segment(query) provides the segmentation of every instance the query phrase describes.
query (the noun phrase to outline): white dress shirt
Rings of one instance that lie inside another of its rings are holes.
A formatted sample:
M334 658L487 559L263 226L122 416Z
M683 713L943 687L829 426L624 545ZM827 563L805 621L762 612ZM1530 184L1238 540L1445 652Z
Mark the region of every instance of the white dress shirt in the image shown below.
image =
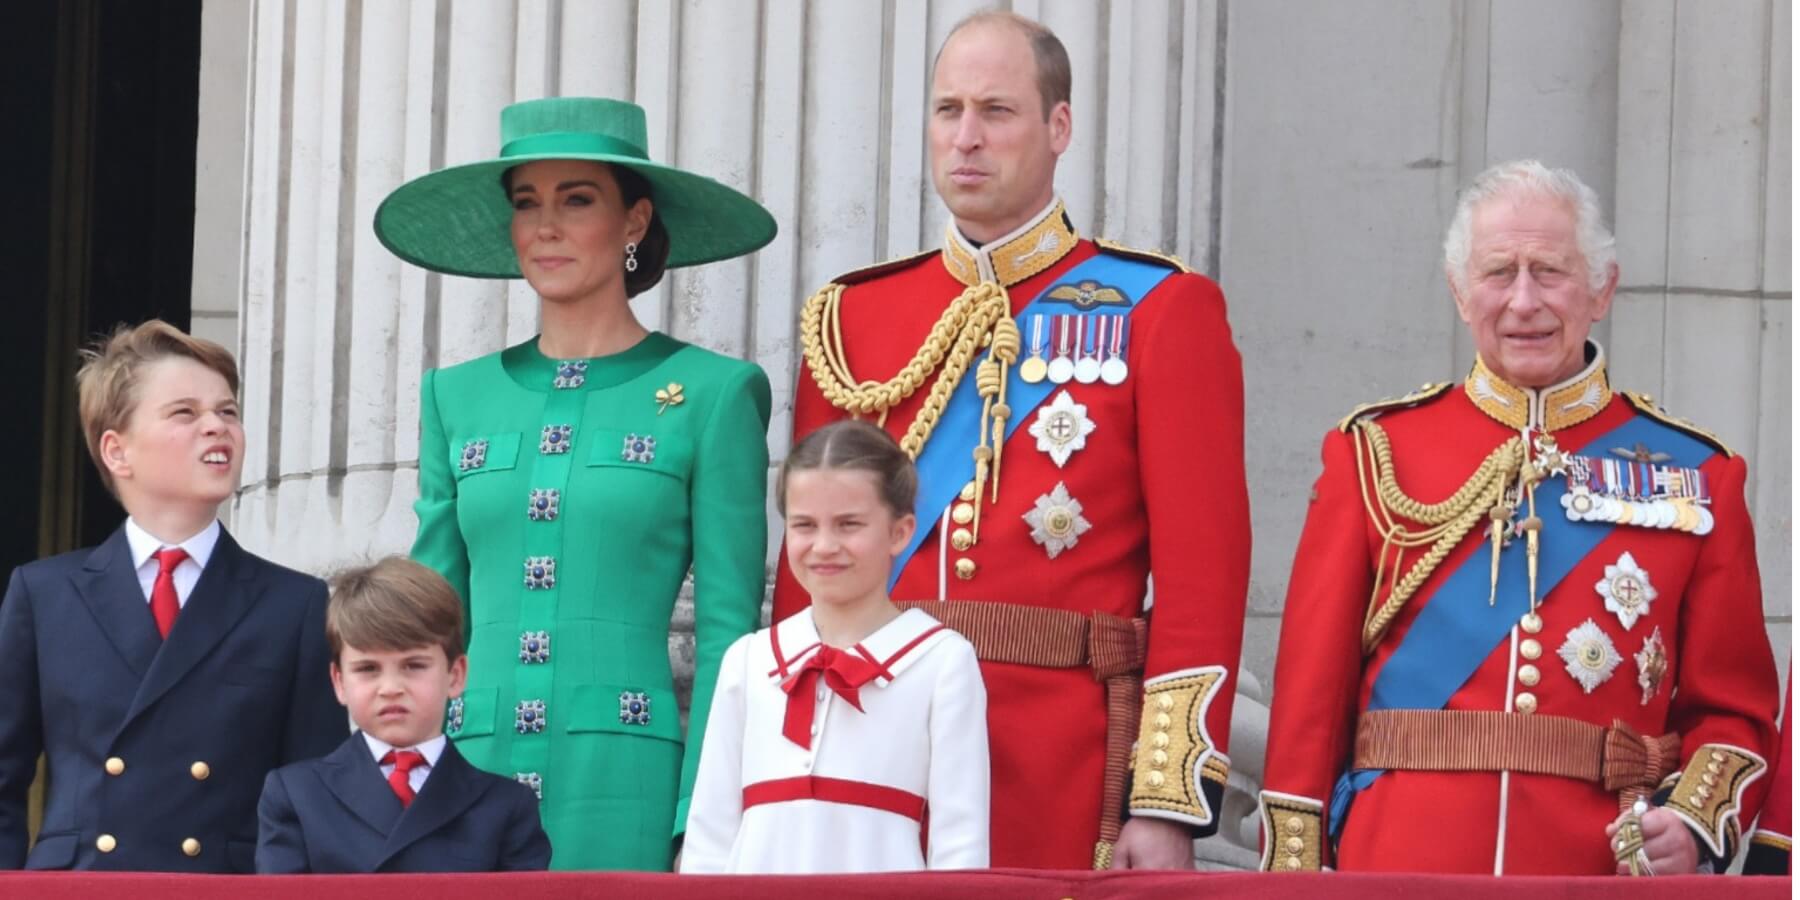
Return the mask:
M396 748L365 732L361 733L380 769L384 778L390 777L396 766L391 762L383 764L382 760L391 751L406 749L414 750L422 754L425 761L423 765L414 766L408 773L408 781L415 794L419 792L444 750L447 739L442 733L412 748Z
M146 531L128 516L124 526L134 565L146 602L150 601L155 581L160 571L160 565L154 553L166 548L176 547L187 552L188 558L179 563L173 573L173 580L180 609L184 608L215 548L221 531L221 526L216 519L198 533L177 544L167 544Z

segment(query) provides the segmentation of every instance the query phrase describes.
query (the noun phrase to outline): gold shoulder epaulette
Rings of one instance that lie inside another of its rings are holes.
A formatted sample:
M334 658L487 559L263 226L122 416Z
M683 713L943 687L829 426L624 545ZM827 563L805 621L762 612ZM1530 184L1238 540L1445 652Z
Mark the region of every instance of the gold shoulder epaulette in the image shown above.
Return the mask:
M1403 396L1385 399L1357 406L1337 424L1337 430L1347 433L1356 420L1392 410L1411 407L1436 398L1454 386L1455 382L1426 383L1418 390Z
M1656 420L1699 439L1718 450L1728 459L1736 455L1718 436L1684 419L1673 416L1656 404L1652 396L1642 393L1626 391L1619 391L1636 410Z
M938 249L930 249L852 270L834 278L833 283L847 286L872 279L907 267L928 257L935 256L942 251Z
M1177 257L1154 251L1143 250L1126 246L1106 239L1095 238L1094 243L1102 250L1111 254L1172 267L1178 272L1187 273L1193 271Z

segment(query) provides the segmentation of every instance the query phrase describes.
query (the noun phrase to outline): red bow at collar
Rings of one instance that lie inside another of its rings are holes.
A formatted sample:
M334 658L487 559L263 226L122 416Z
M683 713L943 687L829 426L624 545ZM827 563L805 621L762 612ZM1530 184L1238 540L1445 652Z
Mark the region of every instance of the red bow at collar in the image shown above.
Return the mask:
M812 727L815 713L814 690L822 676L826 686L860 712L859 689L882 673L877 664L861 655L821 645L815 653L796 669L780 686L788 695L782 734L799 747L811 749Z

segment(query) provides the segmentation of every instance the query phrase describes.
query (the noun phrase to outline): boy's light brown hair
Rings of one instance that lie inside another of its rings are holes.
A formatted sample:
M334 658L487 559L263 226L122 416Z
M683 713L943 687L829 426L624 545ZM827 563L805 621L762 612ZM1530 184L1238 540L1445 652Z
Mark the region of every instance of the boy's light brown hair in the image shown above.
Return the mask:
M80 420L86 445L106 488L117 497L117 490L111 474L101 457L100 438L107 430L124 431L139 402L139 388L144 370L152 363L171 357L192 359L224 378L235 398L240 388L237 364L229 351L215 342L188 334L160 319L152 319L134 327L122 324L80 351L82 362L76 376Z
M401 556L389 556L367 566L341 571L330 580L330 596L326 613L325 632L330 645L334 664L338 663L346 646L362 651L405 651L431 645L443 648L448 663L464 654L464 613L461 598L443 577L428 567Z

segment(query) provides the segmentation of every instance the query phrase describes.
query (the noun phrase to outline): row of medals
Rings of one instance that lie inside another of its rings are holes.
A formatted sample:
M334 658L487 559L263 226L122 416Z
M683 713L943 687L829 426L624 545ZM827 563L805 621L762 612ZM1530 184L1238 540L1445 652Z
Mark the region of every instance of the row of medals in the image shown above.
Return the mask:
M1128 327L1126 315L1117 314L1091 315L1035 313L1030 322L1030 356L1019 365L1019 378L1028 383L1050 382L1061 385L1073 381L1083 384L1103 383L1116 386L1124 383L1129 373L1125 358L1125 340ZM1045 325L1049 326L1051 341L1045 342Z
M1714 521L1701 487L1704 475L1696 470L1654 466L1651 470L1677 475L1690 483L1687 491L1674 492L1673 496L1657 496L1654 488L1633 494L1615 477L1605 472L1606 459L1563 454L1561 460L1567 470L1565 493L1562 502L1567 518L1573 521L1602 522L1639 527L1675 530L1704 536L1712 530ZM1594 490L1594 482L1600 482L1600 489Z

